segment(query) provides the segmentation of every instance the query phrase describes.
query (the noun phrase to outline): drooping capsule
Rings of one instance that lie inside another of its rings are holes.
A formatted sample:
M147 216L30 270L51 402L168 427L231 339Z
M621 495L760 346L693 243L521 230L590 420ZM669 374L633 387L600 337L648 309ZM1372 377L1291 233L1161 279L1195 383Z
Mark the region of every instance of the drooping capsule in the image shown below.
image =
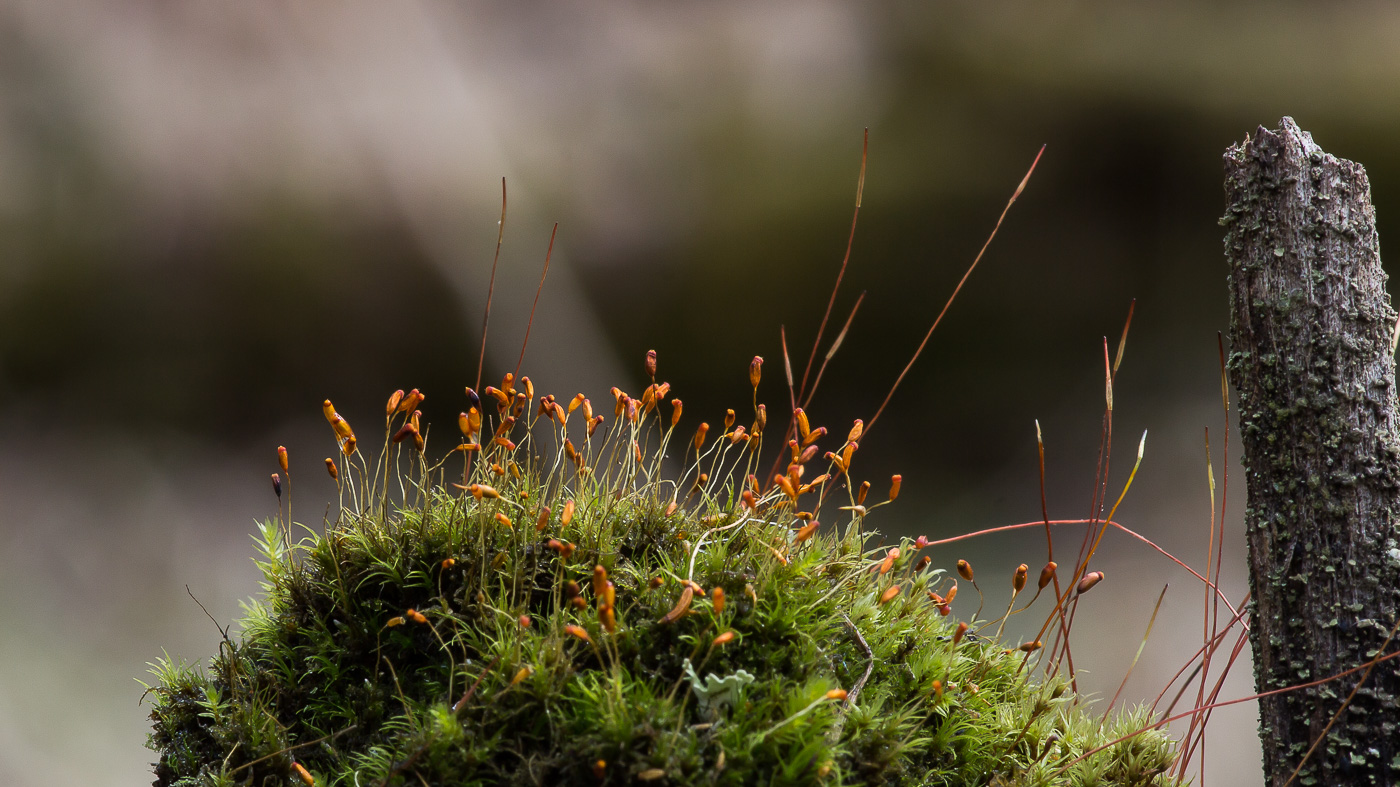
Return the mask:
M1038 590L1044 590L1046 586L1050 584L1055 575L1057 564L1053 561L1047 563L1041 572L1038 581Z
M965 580L970 581L974 581L974 575L972 567L968 561L961 559L958 560L956 565L958 574Z
M1095 571L1087 574L1080 580L1076 587L1076 593L1081 595L1087 592L1102 581L1105 575L1103 571Z

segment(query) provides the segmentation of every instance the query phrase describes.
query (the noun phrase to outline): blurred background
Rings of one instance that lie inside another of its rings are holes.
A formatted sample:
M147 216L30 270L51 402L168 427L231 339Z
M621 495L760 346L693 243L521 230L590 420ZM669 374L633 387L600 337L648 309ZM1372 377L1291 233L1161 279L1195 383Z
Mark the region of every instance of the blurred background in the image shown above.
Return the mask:
M1022 199L861 451L856 473L876 481L901 471L906 492L872 524L892 534L950 535L1040 518L1034 422L1045 430L1051 516L1088 515L1103 405L1102 340L1115 344L1133 298L1137 307L1116 391L1110 494L1121 488L1143 429L1149 432L1143 468L1117 517L1200 567L1211 525L1204 431L1209 426L1219 481L1223 430L1216 334L1229 328L1220 229L1222 151L1258 126L1291 114L1328 151L1367 166L1383 240L1400 236L1400 9L1381 3L1179 4L711 3L476 4L439 2L310 4L0 1L0 784L132 785L151 781L140 677L161 653L198 662L215 652L219 634L185 587L225 626L257 588L249 534L277 506L268 483L278 443L290 448L298 520L317 524L334 491L320 460L334 449L318 405L329 396L352 423L369 422L394 388L422 388L427 420L449 430L473 380L504 176L511 196L486 352L486 382L515 367L552 223L561 229L523 365L541 392L606 399L609 385L640 392L644 351L654 349L693 426L748 404L747 360L768 358L761 398L785 418L779 327L784 326L800 376L846 245L864 128L870 131L869 171L852 258L822 350L862 290L869 295L811 407L814 421L842 435L853 417L869 418L980 246L1041 144L1049 146ZM1164 584L1172 587L1124 699L1150 702L1201 641L1202 586L1142 545L1110 533L1096 563L1109 577L1076 618L1076 662L1103 703L1119 686ZM934 551L935 567L972 560L992 608L1004 604L1015 563L1044 564L1044 532L1032 528ZM1261 780L1252 704L1217 711L1205 753L1207 782L1243 785ZM1232 600L1245 592L1237 469L1226 518L1224 586ZM1252 693L1247 651L1220 696ZM1062 529L1061 549L1077 550L1082 530Z

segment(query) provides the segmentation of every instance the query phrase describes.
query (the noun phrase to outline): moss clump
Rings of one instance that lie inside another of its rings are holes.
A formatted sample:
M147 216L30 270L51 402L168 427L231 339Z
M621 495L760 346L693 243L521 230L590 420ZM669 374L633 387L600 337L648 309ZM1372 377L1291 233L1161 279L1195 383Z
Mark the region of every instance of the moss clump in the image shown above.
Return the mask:
M1026 654L951 625L943 599L951 583L914 542L878 548L863 521L874 507L846 483L860 426L831 454L822 476L805 475L819 460L796 449L786 472L765 489L755 479L765 414L747 432L728 416L723 435L706 443L704 429L682 449L678 476L663 467L677 419L658 415L667 390L654 384L639 401L617 391L616 421L604 431L585 401L578 419L548 396L536 405L527 379L515 391L509 379L485 398L498 412L483 425L475 407L462 417L463 446L432 467L425 460L416 415L391 398L379 462L364 462L347 425L326 405L343 450L335 471L348 505L323 529L290 542L280 521L264 523L258 541L265 594L247 605L240 639L226 641L205 671L159 662L150 746L160 754L156 785L324 785L615 784L1159 785L1177 753L1165 734L1150 731L1077 761L1078 756L1144 724L1143 713L1128 714L1101 729L1062 682L1031 679ZM842 527L816 524L822 512L849 518Z

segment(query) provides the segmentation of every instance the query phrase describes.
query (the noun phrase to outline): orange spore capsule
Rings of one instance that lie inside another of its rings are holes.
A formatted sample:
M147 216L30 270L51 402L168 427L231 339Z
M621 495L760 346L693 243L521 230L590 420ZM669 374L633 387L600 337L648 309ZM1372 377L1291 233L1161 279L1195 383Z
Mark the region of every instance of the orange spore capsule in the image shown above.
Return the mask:
M1039 639L1034 641L1021 644L1018 648L1021 652L1030 653L1042 648L1043 644Z
M508 529L514 529L510 520L504 513L498 512L495 515L495 520L500 524L504 526Z
M385 628L391 628L406 624L406 619L401 616L397 616L388 620L385 625Z
M964 580L973 581L974 575L973 570L968 561L961 559L957 561L957 572Z
M606 771L606 766L607 764L605 760L599 759L593 764L592 768L594 776L600 781L604 778Z
M766 406L760 403L756 408L755 421L751 432L756 435L761 435L766 428L767 419Z
M283 446L278 445L277 451L279 466L284 474L289 474L289 466L287 449Z
M954 648L959 644L966 634L969 628L968 624L964 621L959 623L952 640Z
M819 524L817 520L813 520L797 531L795 538L795 543L801 543L809 539L815 532Z
M570 524L575 512L575 501L571 499L567 501L561 514L561 526L566 526Z
M673 501L669 503L665 511L665 516L669 517L675 513L679 506L677 502Z
M442 561L441 566L442 570L447 570L452 568L455 566L456 562L454 558L447 558Z
M1045 567L1041 571L1038 582L1038 589L1042 590L1051 582L1055 575L1057 564L1052 561L1047 563Z
M843 689L834 689L827 692L824 699L838 701L844 701L848 696L848 692Z
M492 486L481 484L473 484L468 487L468 491L472 494L474 498L480 500L484 498L489 499L500 499L500 493Z
M310 772L299 763L294 762L293 767L301 781L308 787L313 787L316 783L315 779Z
M564 591L567 598L571 599L580 595L581 589L577 582L573 580L568 580L564 586ZM550 544L552 548L559 543L551 538Z
M724 428L727 430L732 427L736 419L735 413L733 409L727 409L724 418Z
M899 595L901 591L901 587L898 585L892 585L880 596L879 604L884 605Z
M590 421L594 420L593 410L591 405L591 401L586 398L581 400L581 405L585 421Z
M327 470L331 478L338 481L338 469L334 460L329 457L325 459Z
M725 596L723 588L717 586L712 593L712 605L716 614L722 613L725 606Z
M524 666L515 674L510 683L511 686L515 686L526 679L532 674L533 670L530 666Z
M567 406L567 411L570 415L579 407L583 405L586 399L583 393L578 393L570 401Z
M701 449L704 443L705 437L709 429L709 423L702 422L699 426L693 441L694 448L698 451Z
M591 643L591 638L587 631L578 625L570 624L565 626L565 632L570 635L587 643Z
M1020 564L1015 571L1013 577L1013 589L1015 593L1019 593L1026 585L1028 573L1028 566L1025 564Z
M804 439L810 434L810 427L808 418L805 412L801 407L794 410L794 415L796 419L800 437Z
M754 356L750 364L749 371L749 380L752 387L757 388L761 379L761 371L763 362L763 358L759 356Z
M825 427L819 427L816 429L811 431L802 441L802 445L808 446L815 442L826 435L827 431Z
M712 641L712 647L722 646L734 640L735 634L732 630L728 630L715 637Z
M426 398L417 388L413 389L400 401L396 410L400 412L410 412L415 410Z
M523 614L519 616L518 621L519 626L523 629L531 628L532 620L528 615Z
M352 435L342 442L341 447L343 452L346 457L349 457L353 455L356 449L357 442L355 437Z
M391 438L393 443L397 444L402 442L409 437L417 434L417 430L412 423L406 423L397 430Z
M660 619L659 623L666 624L674 622L684 615L688 611L694 596L694 592L691 586L687 585L684 589L678 601L668 613Z
M651 589L656 589L660 587L664 584L664 580L661 576L656 576L649 580L648 584Z
M405 612L405 616L410 620L418 624L428 624L428 619L423 614L414 609L409 609Z
M336 416L336 411L330 399L324 399L322 406L323 414L328 422L333 424Z
M540 511L537 518L536 527L537 532L541 532L547 527L550 514L550 507L544 506Z
M855 443L859 441L863 433L864 425L862 420L857 419L848 433L847 439L847 443Z
M458 418L458 423L459 429L464 436L470 437L474 434L471 428L471 424L468 414L465 412L460 412Z
M931 561L931 556L924 555L916 565L914 570L917 572L925 569Z
M891 485L888 499L893 502L899 495L902 482L902 475L896 474L891 477Z
M856 500L857 505L863 505L871 486L868 481L863 481L858 489Z
M955 598L958 592L958 587L955 583L949 590L944 603L951 604Z
M393 415L404 396L404 390L399 389L390 395L386 404L386 417Z

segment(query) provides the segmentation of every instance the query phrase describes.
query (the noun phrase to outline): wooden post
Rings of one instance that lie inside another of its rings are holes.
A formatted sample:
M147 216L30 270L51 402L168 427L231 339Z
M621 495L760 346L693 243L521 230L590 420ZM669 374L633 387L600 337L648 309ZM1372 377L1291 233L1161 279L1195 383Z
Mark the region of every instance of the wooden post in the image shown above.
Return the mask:
M1230 377L1238 393L1248 497L1246 517L1254 609L1250 633L1258 692L1324 679L1373 658L1390 633L1400 610L1400 440L1392 340L1397 316L1386 293L1367 175L1361 166L1325 153L1287 116L1274 131L1261 128L1225 154L1225 251L1229 263L1232 311ZM1378 664L1329 731L1323 732L1362 676L1360 672L1318 687L1274 695L1260 700L1260 731L1267 784L1282 787L1312 744L1322 738L1293 783L1304 785L1387 785L1400 783L1400 659ZM1386 650L1400 648L1399 636Z

